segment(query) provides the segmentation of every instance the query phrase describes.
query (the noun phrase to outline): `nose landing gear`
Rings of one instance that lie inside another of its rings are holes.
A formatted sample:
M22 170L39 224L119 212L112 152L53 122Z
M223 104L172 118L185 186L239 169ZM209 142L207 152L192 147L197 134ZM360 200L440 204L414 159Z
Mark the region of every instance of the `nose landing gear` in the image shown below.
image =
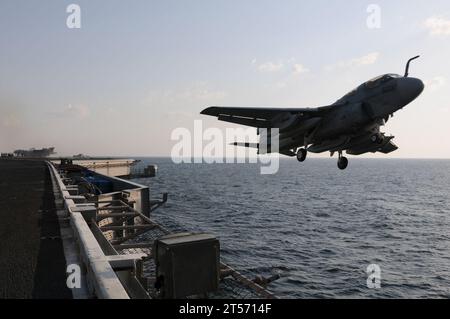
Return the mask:
M339 155L337 165L339 169L344 170L347 168L348 164L348 159L346 157L342 156L342 152L339 152Z

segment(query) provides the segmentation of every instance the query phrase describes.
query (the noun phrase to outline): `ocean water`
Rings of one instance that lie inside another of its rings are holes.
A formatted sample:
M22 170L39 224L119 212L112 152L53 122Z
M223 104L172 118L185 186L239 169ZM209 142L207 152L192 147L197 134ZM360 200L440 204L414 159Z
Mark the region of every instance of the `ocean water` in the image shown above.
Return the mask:
M158 164L158 174L156 178L135 180L150 186L152 198L159 198L164 191L170 193L168 202L152 214L153 218L173 230L201 231L215 234L221 240L221 254L224 261L248 276L280 274L280 278L267 287L282 298L450 298L450 160L351 159L347 171L338 171L335 159L310 159L300 164L294 159L281 159L279 173L272 175L261 175L259 164L173 164L169 158L142 159L141 165ZM366 268L370 264L376 264L381 268L380 289L368 289Z

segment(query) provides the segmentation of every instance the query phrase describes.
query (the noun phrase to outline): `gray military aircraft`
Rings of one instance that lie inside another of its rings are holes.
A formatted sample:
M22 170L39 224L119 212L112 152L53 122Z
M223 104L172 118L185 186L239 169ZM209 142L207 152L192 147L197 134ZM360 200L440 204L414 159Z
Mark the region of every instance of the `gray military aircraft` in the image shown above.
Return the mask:
M333 155L338 152L338 168L344 170L348 165L348 159L342 155L345 150L347 154L356 155L371 152L391 153L399 148L392 142L393 136L387 136L379 130L396 111L402 108L417 98L423 92L424 84L420 79L408 77L410 62L420 56L416 56L407 61L404 76L393 74L384 74L362 84L331 105L313 108L262 108L240 107L209 107L203 110L200 114L215 116L221 121L229 122L257 128L260 136L260 143L233 143L233 145L258 149L259 155L261 140L260 129L267 129L269 134L264 137L267 153L271 152L270 147L270 129L279 128L278 142L279 142L278 152L283 155L294 156L301 162L305 161L308 152L317 153L328 151Z

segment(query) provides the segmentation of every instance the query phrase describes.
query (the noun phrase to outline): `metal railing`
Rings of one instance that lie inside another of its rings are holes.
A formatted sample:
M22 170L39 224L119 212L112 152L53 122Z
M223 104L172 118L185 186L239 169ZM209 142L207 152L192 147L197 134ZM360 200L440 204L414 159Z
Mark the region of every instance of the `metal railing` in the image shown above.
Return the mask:
M73 178L64 178L64 171L60 173L52 162L47 162L53 181L59 192L58 197L62 197L65 210L70 218L70 223L77 245L89 292L97 298L109 299L151 298L157 295L151 285L152 280L156 278L153 257L150 252L154 239L170 233L168 229L150 220L150 212L155 204L149 197L149 188L139 184L113 177L102 176L114 184L114 192L97 195L94 201L87 201L86 197L78 195L80 190L74 185L64 184L73 182ZM230 291L233 297L243 297L245 293L252 297L263 298L277 298L272 293L227 265L221 262L221 286L225 292ZM146 261L147 277L143 277L143 261ZM137 238L145 233L145 238L142 242ZM133 249L132 253L124 252ZM138 223L133 222L137 217ZM70 194L76 191L76 195ZM83 203L78 202L83 199Z
M105 255L103 251L82 214L76 211L77 205L75 203L53 164L49 162L47 162L51 175L63 197L64 208L68 211L70 218L71 225L78 243L81 259L86 270L87 281L89 290L97 297L103 299L128 299L130 298L124 287L110 263L110 258Z

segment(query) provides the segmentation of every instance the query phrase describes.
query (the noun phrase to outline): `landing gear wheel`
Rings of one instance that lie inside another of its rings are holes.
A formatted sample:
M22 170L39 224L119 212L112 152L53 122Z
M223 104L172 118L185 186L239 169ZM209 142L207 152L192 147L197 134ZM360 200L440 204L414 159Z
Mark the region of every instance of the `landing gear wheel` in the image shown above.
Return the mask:
M347 168L348 164L348 159L346 157L342 156L340 157L339 157L337 165L339 169L344 170Z
M300 162L304 162L307 156L307 152L306 149L302 148L297 151L297 160Z

